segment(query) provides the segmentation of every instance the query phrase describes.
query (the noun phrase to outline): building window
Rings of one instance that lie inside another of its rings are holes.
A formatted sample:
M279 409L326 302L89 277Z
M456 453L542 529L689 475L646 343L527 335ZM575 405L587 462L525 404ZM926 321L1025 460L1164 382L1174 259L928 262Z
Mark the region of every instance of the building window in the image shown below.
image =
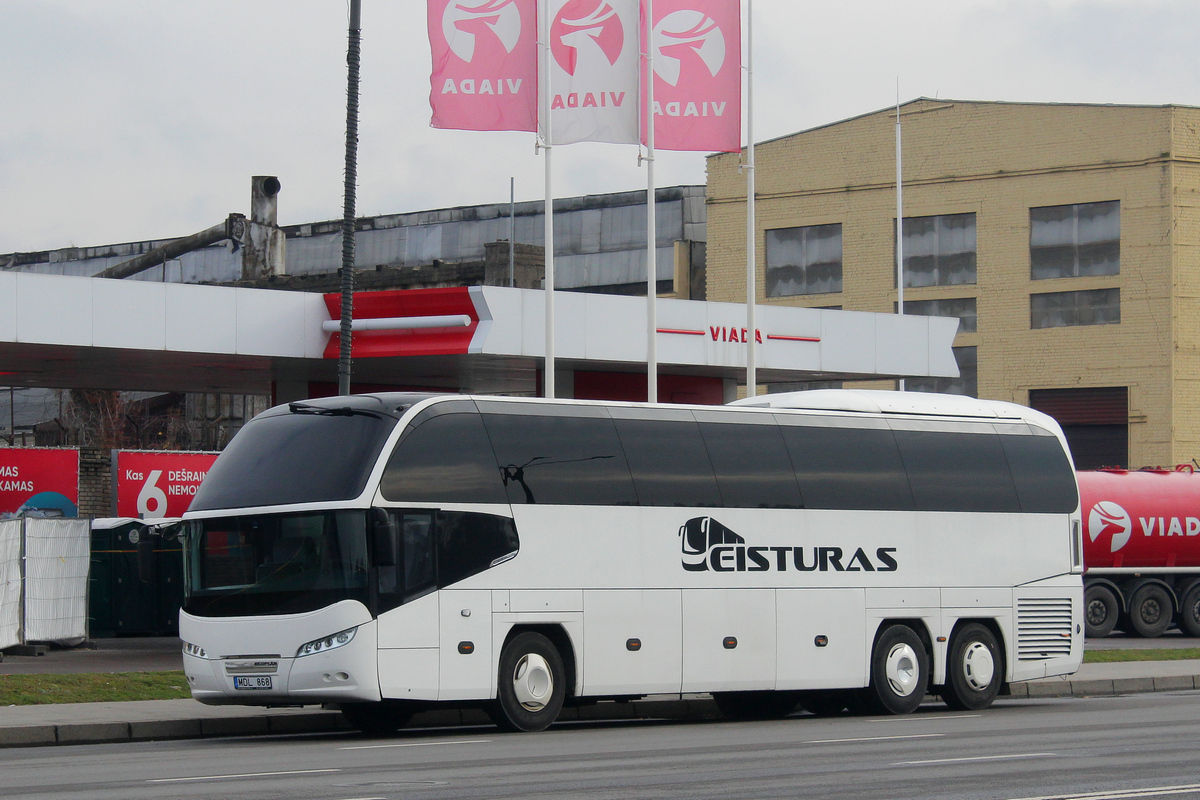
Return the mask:
M960 374L958 378L927 377L909 378L905 380L905 389L911 391L946 393L974 397L978 397L977 378L977 347L952 347Z
M1030 298L1030 311L1031 329L1120 323L1120 290L1115 288L1078 291L1032 294Z
M976 284L976 215L972 213L906 218L903 223L904 286L908 288L941 285Z
M1031 277L1033 280L1119 274L1120 264L1120 201L1104 202L1035 208L1030 209L1030 239Z
M833 224L766 230L766 297L781 297L812 294L842 292L842 232L840 223Z
M977 333L977 302L975 297L969 298L946 298L927 300L905 300L905 314L912 315L946 317L957 317L960 322L958 333ZM897 305L893 303L894 311Z

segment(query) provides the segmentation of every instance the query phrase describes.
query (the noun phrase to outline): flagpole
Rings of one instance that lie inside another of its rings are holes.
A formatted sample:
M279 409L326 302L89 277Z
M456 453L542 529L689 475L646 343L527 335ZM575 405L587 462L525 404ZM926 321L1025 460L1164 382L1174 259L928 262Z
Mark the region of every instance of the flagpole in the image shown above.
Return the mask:
M653 35L654 27L653 0L645 0L647 33L646 77L647 85L647 128L646 135L647 157L647 330L648 340L647 363L647 401L653 403L658 402L657 383L657 338L656 334L657 260L655 161L654 64L654 46Z
M747 0L747 55L746 60L747 82L747 159L745 167L747 171L747 328L748 334L746 372L747 396L753 398L757 393L756 358L756 202L755 151L753 121L753 0Z
M898 315L904 315L903 235L902 165L901 128L899 92L899 81L897 77L895 132L896 195L896 264L897 286L897 311ZM905 391L905 378L900 378L898 382L898 391Z
M555 390L554 245L551 122L551 89L550 85L551 67L550 23L547 3L543 0L539 15L540 22L543 72L540 87L541 95L542 141L545 175L544 245L545 343L544 394L545 398L555 398Z
M338 395L350 395L352 352L352 335L355 247L355 218L358 128L359 80L361 56L361 0L351 0L348 34L347 67L347 99L344 184L344 212L342 224L342 263L340 271L341 289L339 336Z

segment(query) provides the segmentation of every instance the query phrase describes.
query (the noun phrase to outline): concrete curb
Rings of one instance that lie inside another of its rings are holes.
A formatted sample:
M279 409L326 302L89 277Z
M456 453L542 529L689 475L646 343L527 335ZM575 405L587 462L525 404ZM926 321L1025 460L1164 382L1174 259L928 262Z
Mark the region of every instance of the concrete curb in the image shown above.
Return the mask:
M352 730L337 711L315 710L311 712L128 722L95 722L0 727L0 748L110 743L236 736L309 734ZM1200 689L1200 676L1183 676L1077 680L1050 679L1012 684L1006 697L1015 699L1038 698L1112 696L1139 693ZM646 719L689 721L718 719L722 716L711 699L686 698L633 701L624 703L608 702L562 710L560 721L592 721ZM409 727L426 728L491 725L489 718L481 711L469 709L436 709L417 713Z
M1152 692L1193 690L1200 687L1200 675L1194 676L1178 676L1140 677L1077 680L1063 679L1048 679L1011 684L1008 696L1015 698L1077 697L1110 696Z

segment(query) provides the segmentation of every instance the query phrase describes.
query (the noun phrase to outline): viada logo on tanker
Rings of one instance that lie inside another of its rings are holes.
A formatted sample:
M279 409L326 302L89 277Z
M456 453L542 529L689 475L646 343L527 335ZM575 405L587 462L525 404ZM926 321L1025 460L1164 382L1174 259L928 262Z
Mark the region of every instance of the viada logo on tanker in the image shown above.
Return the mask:
M1091 509L1088 518L1088 533L1090 541L1095 542L1102 537L1111 535L1110 552L1119 552L1130 540L1134 530L1134 522L1127 510L1114 501L1098 501ZM1137 524L1143 536L1200 536L1200 517L1188 517L1137 517Z

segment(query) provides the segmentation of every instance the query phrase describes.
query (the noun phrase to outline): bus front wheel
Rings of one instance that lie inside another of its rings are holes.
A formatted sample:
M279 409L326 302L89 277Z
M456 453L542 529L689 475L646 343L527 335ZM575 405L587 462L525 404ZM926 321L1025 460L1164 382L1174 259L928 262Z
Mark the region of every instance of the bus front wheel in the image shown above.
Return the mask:
M532 732L544 730L555 721L561 710L566 694L565 673L561 657L554 645L543 635L533 632L525 632L517 636L506 645L500 658L497 709L492 716L497 725L506 730Z
M947 667L947 681L941 692L944 702L951 708L958 710L980 710L989 707L997 695L1003 678L1003 664L995 635L986 627L976 622L962 626L952 640Z
M904 625L891 625L883 631L876 642L872 657L871 682L865 693L865 700L875 711L897 714L906 714L916 710L924 698L928 686L929 672L929 660L922 641L912 629Z
M408 724L413 714L412 708L406 702L395 700L384 700L379 702L348 703L341 706L342 715L351 726L363 733L372 736L388 736Z

